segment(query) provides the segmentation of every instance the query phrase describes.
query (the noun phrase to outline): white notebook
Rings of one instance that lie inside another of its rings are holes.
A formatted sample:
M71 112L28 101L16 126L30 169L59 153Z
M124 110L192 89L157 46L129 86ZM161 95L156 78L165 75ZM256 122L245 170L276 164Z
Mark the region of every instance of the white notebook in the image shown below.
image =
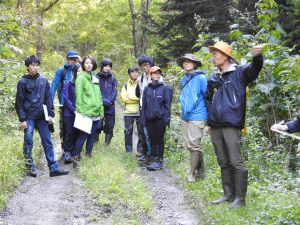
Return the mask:
M89 117L77 112L75 112L75 116L74 127L88 134L92 133L91 132L93 121L94 120L90 117Z

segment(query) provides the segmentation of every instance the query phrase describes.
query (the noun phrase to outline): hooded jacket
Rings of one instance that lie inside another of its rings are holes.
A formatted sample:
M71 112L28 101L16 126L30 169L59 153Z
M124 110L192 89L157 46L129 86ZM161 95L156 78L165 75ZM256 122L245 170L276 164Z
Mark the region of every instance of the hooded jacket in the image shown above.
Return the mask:
M171 115L171 105L173 93L173 91L171 87L166 85L162 82L157 82L159 83L149 83L149 84L145 89L143 95L143 103L141 113L141 124L145 125L146 121L157 120L163 120L164 124L167 125L169 124Z
M240 128L244 128L245 123L246 101L246 88L249 83L255 80L258 76L262 68L263 64L263 58L260 54L259 56L254 57L252 63L246 66L240 66L235 64L231 64L227 71L222 74L216 72L211 75L208 80L208 85L205 98L206 105L208 109L209 117L208 121L208 125L212 127L222 127L231 126Z
M17 86L17 92L16 97L15 108L19 118L20 122L24 122L28 119L45 119L43 108L43 104L47 105L48 115L54 118L54 111L53 102L50 95L50 86L48 80L43 75L37 74L36 76L28 75L24 75L18 83Z
M196 72L186 74L181 80L182 92L180 96L181 110L181 119L187 121L192 121L207 120L207 111L204 99L206 91L207 85L207 78L202 71L197 70Z
M99 80L100 87L102 95L103 104L104 106L104 113L107 114L111 115L115 114L115 101L117 96L118 88L117 90L118 83L116 79L112 74L113 73L106 73L101 71L97 73L97 77Z
M138 81L132 81L130 78L122 88L121 93L121 101L125 104L124 113L125 114L139 114L139 101L140 99L136 97L135 92L137 84L138 86Z
M82 71L78 76L75 83L76 101L76 111L84 115L92 117L101 117L104 115L103 108L102 97L99 85L99 82L97 78L88 73L84 71Z
M72 79L72 65L65 63L64 67L56 70L54 77L52 81L50 91L52 99L52 101L54 100L56 91L58 92L58 97L60 104L64 105L64 101L63 92L64 86L66 82ZM65 74L63 74L63 73L65 69ZM65 77L62 77L63 76Z

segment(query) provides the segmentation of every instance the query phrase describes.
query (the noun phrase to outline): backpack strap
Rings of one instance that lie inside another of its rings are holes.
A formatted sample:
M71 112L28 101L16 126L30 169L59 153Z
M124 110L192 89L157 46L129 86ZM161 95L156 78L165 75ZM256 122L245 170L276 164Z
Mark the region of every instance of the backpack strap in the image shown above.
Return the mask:
M127 91L127 86L128 86L126 82L124 85L125 90Z

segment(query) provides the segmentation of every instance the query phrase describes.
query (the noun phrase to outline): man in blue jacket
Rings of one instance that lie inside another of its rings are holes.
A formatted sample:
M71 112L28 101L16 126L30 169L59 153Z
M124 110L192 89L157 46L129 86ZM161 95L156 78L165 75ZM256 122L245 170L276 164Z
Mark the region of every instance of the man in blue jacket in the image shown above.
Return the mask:
M63 124L64 124L63 120L64 116L63 109L64 101L63 92L64 84L68 81L72 79L74 66L79 60L80 58L77 52L73 50L69 50L66 55L67 61L64 65L64 67L62 68L58 68L55 73L51 86L50 91L51 96L53 101L57 90L60 105L61 105L59 109L59 120L60 136L62 149L64 149L63 140L64 135ZM65 163L69 163L72 162L72 157L70 153L68 152L64 152L64 157Z
M40 60L35 56L33 55L25 59L25 65L29 74L23 76L17 85L17 90L15 108L21 123L20 125L21 129L24 129L24 134L23 153L26 159L26 165L29 171L29 175L36 178L36 168L32 157L33 139L34 129L37 129L40 135L51 177L56 176L65 175L69 172L61 169L60 168L54 157L54 151L49 128L48 123L53 123L54 109L50 94L50 87L46 78L39 74L39 70ZM45 110L48 114L48 121L46 121L46 117ZM44 105L47 110L46 111L43 107Z
M226 201L231 203L229 207L231 209L245 205L245 199L247 190L248 172L241 155L241 132L245 124L246 102L246 89L248 84L256 79L263 66L262 45L253 47L252 52L253 59L251 64L244 66L237 65L237 61L232 57L232 47L224 42L220 41L209 47L212 55L212 61L216 68L212 75L208 78L208 84L205 99L208 111L208 124L210 128L212 143L217 156L217 160L221 170L222 183L224 194L221 198L211 202L215 205Z
M185 76L181 79L182 91L180 97L182 126L184 138L188 146L190 153L190 168L188 178L188 182L195 182L196 177L205 178L205 173L203 152L201 149L201 141L203 134L203 130L205 126L207 118L207 112L204 100L207 84L207 79L203 71L197 70L202 64L193 54L185 54L184 56L177 59L177 64L185 70L186 72Z

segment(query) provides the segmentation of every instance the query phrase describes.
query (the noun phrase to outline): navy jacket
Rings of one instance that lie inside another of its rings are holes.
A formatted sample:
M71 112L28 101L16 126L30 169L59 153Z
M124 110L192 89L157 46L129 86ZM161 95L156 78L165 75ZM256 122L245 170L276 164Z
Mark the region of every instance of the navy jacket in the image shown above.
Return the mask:
M101 71L96 75L99 80L100 87L102 95L104 108L104 113L107 114L111 115L115 114L115 103L117 95L118 89L117 90L118 83L116 79L112 74L113 73L105 73Z
M65 84L63 92L64 102L64 116L75 116L76 106L76 99L75 86L75 82L71 80L69 82L68 80Z
M246 88L248 84L256 79L263 66L263 58L260 54L259 56L254 57L252 63L246 66L241 66L233 64L231 66L226 72L222 74L214 73L209 77L205 99L206 104L208 112L208 125L212 127L222 127L231 126L241 128L243 128L245 124L246 100Z
M288 131L289 133L300 132L300 110L297 115L297 118L294 120L287 123L288 129Z
M155 83L157 84L149 83L148 85L145 89L143 93L143 103L141 113L141 124L145 126L146 122L146 121L157 120L163 120L164 124L167 125L169 124L171 115L171 104L172 100L173 92L172 88L168 86L161 82Z
M49 116L54 117L54 108L50 93L50 86L48 80L43 75L37 74L36 76L24 75L18 83L17 86L17 92L16 97L15 108L19 118L20 122L26 121L28 119L45 119L43 108L43 104L47 105L48 113Z

